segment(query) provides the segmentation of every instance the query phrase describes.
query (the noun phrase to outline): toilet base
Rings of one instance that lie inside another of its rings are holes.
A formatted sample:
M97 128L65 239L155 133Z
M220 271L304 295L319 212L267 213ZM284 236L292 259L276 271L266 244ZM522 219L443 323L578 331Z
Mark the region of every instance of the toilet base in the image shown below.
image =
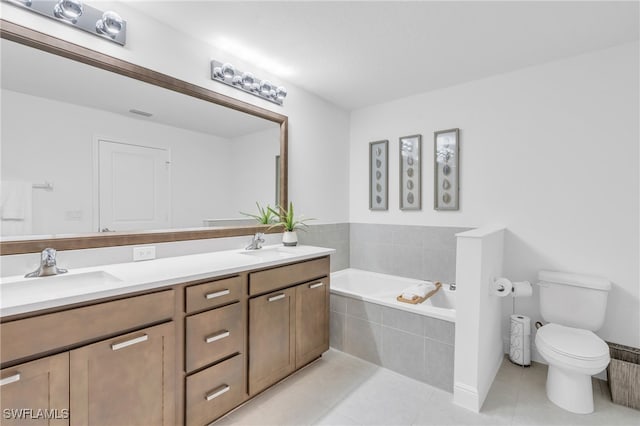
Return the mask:
M579 414L588 414L594 411L592 380L590 375L575 373L549 365L546 384L546 390L548 399L559 407L571 412Z

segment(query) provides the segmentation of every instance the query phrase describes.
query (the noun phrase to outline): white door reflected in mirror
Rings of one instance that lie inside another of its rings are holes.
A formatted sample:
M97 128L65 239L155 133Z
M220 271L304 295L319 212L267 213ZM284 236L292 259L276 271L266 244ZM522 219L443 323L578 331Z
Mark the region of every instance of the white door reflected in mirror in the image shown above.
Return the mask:
M171 177L170 168L171 159L170 150L99 140L99 173L99 224L98 229L108 229L112 231L123 231L139 229L166 229L171 227L170 212Z

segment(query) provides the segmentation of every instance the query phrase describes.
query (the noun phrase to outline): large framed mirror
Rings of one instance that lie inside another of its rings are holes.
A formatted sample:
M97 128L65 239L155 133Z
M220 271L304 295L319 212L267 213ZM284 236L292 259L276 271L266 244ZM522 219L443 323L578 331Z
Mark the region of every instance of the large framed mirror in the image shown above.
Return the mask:
M37 252L50 246L60 250L168 242L245 235L268 230L241 214L255 211L257 202L263 205L287 205L287 117L174 78L0 19L2 66L2 194L0 251L2 255Z

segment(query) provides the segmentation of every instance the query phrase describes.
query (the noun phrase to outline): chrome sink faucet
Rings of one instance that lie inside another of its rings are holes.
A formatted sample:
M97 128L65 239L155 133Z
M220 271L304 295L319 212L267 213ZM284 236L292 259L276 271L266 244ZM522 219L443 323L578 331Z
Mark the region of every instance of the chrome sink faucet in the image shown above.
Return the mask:
M264 234L259 232L254 235L252 240L250 244L244 249L249 250L254 250L261 249L262 245L265 241L264 236Z
M56 262L56 250L52 248L45 248L41 253L41 259L40 266L34 271L25 275L25 278L35 277L39 277L55 275L65 273L67 272L67 269L58 268Z

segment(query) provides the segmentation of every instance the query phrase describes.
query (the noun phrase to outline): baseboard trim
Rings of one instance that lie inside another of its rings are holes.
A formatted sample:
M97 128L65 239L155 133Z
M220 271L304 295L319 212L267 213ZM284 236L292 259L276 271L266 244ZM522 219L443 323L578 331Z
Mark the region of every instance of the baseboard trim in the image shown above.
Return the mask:
M454 396L453 400L455 404L471 411L478 413L480 408L479 401L478 393L476 389L468 385L462 383L456 382L454 385Z

